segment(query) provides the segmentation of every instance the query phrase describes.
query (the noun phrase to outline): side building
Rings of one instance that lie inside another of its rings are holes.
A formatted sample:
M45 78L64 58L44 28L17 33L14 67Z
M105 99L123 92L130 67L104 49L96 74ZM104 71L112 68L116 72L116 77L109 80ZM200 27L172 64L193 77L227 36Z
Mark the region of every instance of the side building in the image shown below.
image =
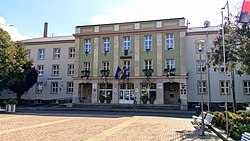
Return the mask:
M73 80L74 70L75 48L75 40L73 36L59 36L57 37L46 37L29 39L21 41L25 44L25 46L28 52L28 59L33 59L34 61L33 65L38 71L38 82L27 92L22 96L22 99L26 100L27 103L37 103L35 104L44 103L63 103L67 101L72 101L72 98L74 90L74 86ZM16 96L16 95L9 91L3 91L1 97L3 99L12 98Z
M224 73L219 70L215 71L211 61L211 52L214 47L213 43L219 35L220 26L209 26L209 21L204 21L204 27L194 27L188 28L186 36L186 60L188 77L187 82L188 101L189 105L193 107L201 102L203 93L203 100L204 104L209 105L213 107L223 107L225 103L225 96L224 87L226 87L227 99L228 103L233 103L232 85L232 79L229 72L227 73L226 80L226 86L224 86ZM235 74L235 99L236 103L241 103L250 102L250 76L244 75L238 76L240 75ZM199 84L202 83L202 85Z
M102 103L104 98L108 102L119 104L132 104L135 97L139 104L148 104L153 102L155 104L174 104L180 106L181 109L187 110L187 98L186 83L187 77L185 56L186 52L186 33L185 18L176 18L174 19L167 19L159 20L109 24L82 26L77 26L75 35L76 47L76 52L75 67L73 103Z

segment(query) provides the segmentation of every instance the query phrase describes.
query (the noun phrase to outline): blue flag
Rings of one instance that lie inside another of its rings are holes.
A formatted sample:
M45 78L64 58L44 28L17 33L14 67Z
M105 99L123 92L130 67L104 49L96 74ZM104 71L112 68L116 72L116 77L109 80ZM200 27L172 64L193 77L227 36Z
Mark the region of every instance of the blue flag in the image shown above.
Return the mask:
M119 73L121 70L121 69L118 65L114 78L117 79L119 78Z

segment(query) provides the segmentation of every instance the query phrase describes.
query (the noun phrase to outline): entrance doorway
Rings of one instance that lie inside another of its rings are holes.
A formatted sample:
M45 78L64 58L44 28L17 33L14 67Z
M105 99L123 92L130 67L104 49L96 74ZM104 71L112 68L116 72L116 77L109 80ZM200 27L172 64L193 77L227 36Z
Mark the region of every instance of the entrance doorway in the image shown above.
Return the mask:
M177 104L179 103L180 95L179 83L164 83L164 104Z
M92 84L90 83L83 83L79 84L80 89L78 90L80 90L79 95L79 99L80 103L91 103L92 97Z
M119 99L119 103L128 104L133 104L134 96L134 84L130 83L121 83L120 85L119 96L120 94Z

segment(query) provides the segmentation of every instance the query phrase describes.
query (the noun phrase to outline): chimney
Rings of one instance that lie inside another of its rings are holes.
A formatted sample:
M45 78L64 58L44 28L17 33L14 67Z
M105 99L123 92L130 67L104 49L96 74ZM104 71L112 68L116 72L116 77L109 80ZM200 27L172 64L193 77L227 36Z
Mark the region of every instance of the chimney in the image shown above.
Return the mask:
M46 21L44 24L44 32L43 36L45 39L48 35L48 23Z

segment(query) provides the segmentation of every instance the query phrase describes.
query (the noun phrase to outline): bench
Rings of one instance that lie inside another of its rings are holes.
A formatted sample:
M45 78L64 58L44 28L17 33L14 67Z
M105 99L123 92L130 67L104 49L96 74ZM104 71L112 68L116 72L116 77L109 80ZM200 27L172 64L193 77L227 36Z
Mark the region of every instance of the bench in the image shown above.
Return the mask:
M241 141L250 141L250 133L246 132L245 132L242 134Z
M192 117L194 120L195 123L197 119L202 119L202 114L201 114L198 116L193 115ZM205 118L207 113L205 112L203 112L203 117Z
M5 109L2 109L0 105L0 112L5 112Z
M207 113L205 118L204 119L204 125L210 126L213 118L214 116L214 115ZM196 122L199 126L200 125L202 124L202 119L200 118L201 119L197 119Z

